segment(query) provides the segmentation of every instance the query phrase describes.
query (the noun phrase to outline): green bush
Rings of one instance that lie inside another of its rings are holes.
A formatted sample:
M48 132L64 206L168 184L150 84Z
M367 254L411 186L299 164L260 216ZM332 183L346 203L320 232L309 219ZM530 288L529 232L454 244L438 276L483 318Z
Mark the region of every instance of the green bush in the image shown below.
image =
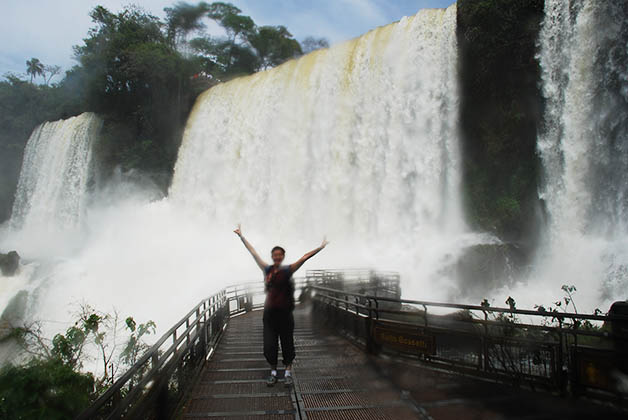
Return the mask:
M0 370L0 418L10 420L26 419L59 420L71 419L88 406L91 400L94 387L94 379L92 375L77 372L58 358L46 360L35 360L24 366L8 366Z

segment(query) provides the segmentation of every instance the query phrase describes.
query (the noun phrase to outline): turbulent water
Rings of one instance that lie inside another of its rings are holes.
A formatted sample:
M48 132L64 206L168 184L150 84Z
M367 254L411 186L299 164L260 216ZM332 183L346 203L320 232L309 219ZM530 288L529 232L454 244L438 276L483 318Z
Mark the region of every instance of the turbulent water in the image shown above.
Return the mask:
M446 10L427 10L335 47L313 53L269 71L216 86L200 97L187 124L169 197L223 226L241 222L259 237L268 237L304 252L303 247L327 234L334 244L335 264L383 265L396 270L405 266L413 277L408 286L422 287L430 281L441 280L441 291L450 284L444 271L467 242L460 237L465 230L460 204L460 164L458 126L458 90L456 28L456 5Z
M628 166L628 5L627 1L567 0L546 0L544 20L541 33L539 58L542 69L543 94L546 100L545 124L538 142L545 178L541 196L546 205L548 216L547 245L540 250L534 276L543 280L543 285L557 291L561 284L575 284L579 290L578 299L587 299L590 307L596 302L628 297Z
M115 306L123 316L131 315L140 321L154 319L163 331L200 299L228 284L259 279L258 269L231 230L238 224L264 257L275 244L285 246L289 263L319 245L325 234L332 244L304 268L369 267L402 271L405 295L443 299L456 292L455 263L464 250L479 237L466 231L460 204L460 170L456 25L456 5L444 10L426 10L348 42L316 52L267 71L216 86L199 97L187 125L168 198L160 199L154 191L121 175L107 186L85 193L90 148L98 121L92 114L39 127L29 143L12 227L0 236L0 248L17 248L25 258L39 257L23 269L20 279L30 285L28 308L53 329L68 318L75 302L85 302L107 312ZM60 232L51 243L42 243L38 226ZM63 255L58 252L69 245L77 251ZM77 224L79 235L68 235Z
M189 120L177 163L170 196L211 213L211 217L221 222L243 221L248 225L263 226L270 232L319 234L326 231L338 237L353 236L370 241L390 232L420 234L434 230L461 231L462 225L459 199L458 102L456 63L456 12L453 6L448 10L429 10L395 24L377 29L357 39L328 50L321 50L273 70L217 86L200 97Z
M492 239L468 231L461 208L456 27L456 5L444 10L427 10L349 41L286 63L274 69L219 85L200 95L187 124L168 198L137 177L119 173L106 185L87 189L92 144L96 141L101 122L93 113L39 126L28 142L12 218L0 231L0 249L17 249L27 261L16 278L0 278L0 309L21 289L29 292L21 311L43 321L49 335L68 325L69 313L81 302L142 321L154 319L162 332L200 299L226 285L259 278L259 271L231 230L237 223L264 257L275 244L286 247L288 262L317 246L325 234L332 243L305 268L369 267L401 271L404 296L438 300L470 298L457 276L457 262L469 246ZM530 277L493 295L514 296L521 307L557 299L562 284L577 285L580 310L604 309L628 290L628 79L626 2L548 0L538 47L547 115L538 142L545 178L541 194L549 217L545 245L541 247Z
M93 113L85 113L65 120L43 123L34 130L26 145L22 167L12 212L11 224L14 229L25 228L38 231L48 231L52 229L76 228L85 212L87 197L87 189L92 151L92 143L97 136L102 125L102 120Z

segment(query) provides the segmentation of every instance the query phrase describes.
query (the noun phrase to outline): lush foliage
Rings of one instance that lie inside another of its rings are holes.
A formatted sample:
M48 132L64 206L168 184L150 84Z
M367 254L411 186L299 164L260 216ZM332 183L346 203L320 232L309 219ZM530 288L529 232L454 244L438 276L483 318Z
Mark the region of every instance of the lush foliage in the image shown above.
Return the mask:
M540 69L536 58L536 40L543 14L544 0L459 0L458 5L458 35L461 52L462 101L461 109L464 161L464 190L467 212L474 227L494 232L504 239L524 243L528 249L532 248L536 233L535 229L539 206L537 193L539 165L536 149L537 126L542 116L542 103L539 89Z
M43 64L35 57L26 62L27 80L7 74L0 88L0 222L8 217L13 199L25 144L32 130L43 121L65 118L87 111L97 112L105 117L105 125L95 151L101 176L107 177L116 166L126 170L136 169L150 175L164 190L169 183L186 119L197 95L214 84L276 65L301 54L301 47L284 26L257 26L251 17L243 15L235 5L220 2L191 4L179 2L165 10L167 16L163 21L137 6L128 6L116 14L101 6L96 7L89 13L94 24L81 45L73 47L78 65L67 72L61 82L50 85L52 78L60 73L60 67ZM205 22L210 19L218 23L226 33L226 37L210 37L204 32ZM307 51L327 46L325 39L307 38ZM38 80L44 81L41 85L33 84Z
M162 173L171 171L176 155L181 131L194 97L190 79L195 71L192 61L186 58L172 46L162 29L163 25L157 18L136 7L128 7L116 15L99 5L90 14L96 26L91 30L83 45L75 47L75 56L80 65L74 70L81 83L85 108L105 116L106 120L103 136L100 140L97 156L108 171L118 164L124 169L136 168L149 172Z
M281 64L281 63L302 53L301 46L284 26L264 26L258 27L250 17L242 15L240 9L228 3L216 2L209 5L202 3L198 6L204 6L207 11L207 16L223 27L227 35L225 39L206 36L198 37L190 41L191 48L200 56L203 67L203 71L215 78L223 79L242 74L248 74Z
M74 417L110 386L118 376L118 372L133 365L142 354L149 348L145 341L146 336L155 333L156 325L152 320L138 325L132 317L127 317L123 325L120 321L117 313L109 314L100 312L84 304L77 315L77 321L63 333L58 333L50 341L44 336L38 323L13 328L11 334L4 340L12 340L20 345L26 354L30 355L30 360L22 366L9 365L0 372L0 418L31 419L65 419ZM93 373L83 372L84 363L91 360L95 353L104 365L101 377L95 377Z
M7 366L0 371L0 418L9 419L28 419L65 420L74 416L88 405L93 395L94 378L90 375L78 372L60 360L55 358L43 360L37 359L24 366Z

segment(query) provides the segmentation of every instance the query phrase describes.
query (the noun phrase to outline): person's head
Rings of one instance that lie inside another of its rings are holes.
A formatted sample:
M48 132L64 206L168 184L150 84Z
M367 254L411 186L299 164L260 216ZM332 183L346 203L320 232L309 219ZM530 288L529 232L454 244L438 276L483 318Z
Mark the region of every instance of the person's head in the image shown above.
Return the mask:
M275 265L279 265L283 262L285 255L285 250L281 247L279 246L275 246L271 251L271 255L273 262Z

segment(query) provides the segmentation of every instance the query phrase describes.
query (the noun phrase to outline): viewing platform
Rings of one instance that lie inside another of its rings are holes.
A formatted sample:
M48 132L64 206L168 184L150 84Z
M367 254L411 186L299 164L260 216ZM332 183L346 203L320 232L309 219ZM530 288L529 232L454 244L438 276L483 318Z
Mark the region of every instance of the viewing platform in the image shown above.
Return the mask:
M526 322L526 318L546 316L535 311L401 300L397 274L362 271L310 271L305 279L296 280L298 303L295 313L295 340L294 385L286 388L281 370L275 387L265 385L269 370L262 351L262 313L263 293L260 283L233 287L204 300L166 334L130 371L125 374L91 407L79 419L105 418L180 419L554 419L626 418L626 394L615 379L623 360L612 345L618 328L599 329L568 325L573 314L560 314L556 324ZM623 315L579 315L577 321L609 325L627 321ZM451 312L441 316L443 307ZM512 317L505 324L502 316Z

